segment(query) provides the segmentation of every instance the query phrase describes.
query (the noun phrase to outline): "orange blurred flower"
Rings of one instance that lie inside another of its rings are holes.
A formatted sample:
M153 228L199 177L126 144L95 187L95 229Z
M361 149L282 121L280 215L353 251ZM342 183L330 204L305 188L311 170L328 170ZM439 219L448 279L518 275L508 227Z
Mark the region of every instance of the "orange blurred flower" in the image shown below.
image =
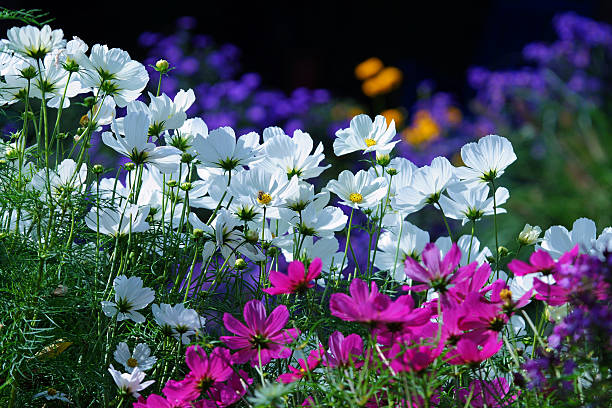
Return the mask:
M421 110L416 112L411 126L407 128L402 132L402 136L405 141L416 146L429 141L437 139L441 135L440 127L427 110Z
M383 62L379 58L373 57L362 62L355 67L355 76L360 80L364 80L369 78L377 74L384 66Z
M364 94L370 97L374 97L378 95L387 93L398 87L401 83L403 79L403 74L397 67L386 67L375 76L366 80L362 84L362 90Z
M462 116L461 110L456 107L450 107L448 108L447 113L447 118L448 122L452 125L456 125L460 123L461 123L463 117Z
M404 118L404 114L398 109L387 109L380 114L385 117L387 124L388 127L393 119L394 119L396 128L401 126L403 124Z

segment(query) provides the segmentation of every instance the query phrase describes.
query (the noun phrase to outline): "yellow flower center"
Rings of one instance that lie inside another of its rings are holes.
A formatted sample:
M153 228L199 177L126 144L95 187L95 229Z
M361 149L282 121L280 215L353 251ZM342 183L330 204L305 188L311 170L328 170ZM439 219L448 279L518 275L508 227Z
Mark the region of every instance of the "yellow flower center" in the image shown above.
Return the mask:
M132 367L133 368L138 366L138 362L137 360L133 358L129 358L127 361L127 363L128 367Z
M357 193L351 193L349 196L349 200L353 202L354 203L360 203L363 201L363 197L361 194Z
M369 147L376 145L376 141L375 140L370 138L366 138L365 141L366 145Z
M512 294L511 290L506 289L502 289L500 292L500 296L501 300L507 303L511 301L512 299Z
M50 388L47 390L47 394L50 396L53 396L57 394L57 392L54 388Z
M299 371L299 372L304 373L305 371L305 369L304 368L300 368Z
M257 196L257 200L259 204L265 205L269 204L272 200L272 199L271 195L262 191L259 191Z

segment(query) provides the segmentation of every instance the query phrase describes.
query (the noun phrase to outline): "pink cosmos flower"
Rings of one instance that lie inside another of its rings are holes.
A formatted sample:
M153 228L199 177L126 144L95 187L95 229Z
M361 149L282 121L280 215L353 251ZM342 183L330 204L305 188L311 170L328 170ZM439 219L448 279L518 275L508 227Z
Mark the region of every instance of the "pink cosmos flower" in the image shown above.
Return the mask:
M201 395L205 395L208 390L212 387L227 380L232 375L233 371L230 365L232 359L229 350L218 347L212 350L209 357L202 348L196 345L188 347L186 351L186 363L191 371L186 375L183 381L177 382L170 382L166 386L170 392L175 392L175 397L180 396L180 399L189 401L197 399Z
M251 300L244 306L244 317L246 326L230 314L225 312L223 319L226 329L238 336L224 336L220 338L229 348L237 351L232 357L234 362L240 364L250 361L252 366L268 364L273 358L286 358L290 356L291 350L285 346L294 341L300 334L299 329L283 329L289 318L289 313L286 306L282 305L275 308L268 317L265 308L262 302L258 300Z
M450 351L447 355L449 363L455 365L465 364L472 366L477 366L483 361L489 358L498 352L502 345L502 341L498 341L498 337L497 334L488 336L484 340L480 337L477 342L469 334L466 334L458 341L455 349Z
M306 273L305 268L303 263L299 261L294 261L289 264L287 275L277 271L270 272L270 281L274 287L262 290L266 293L272 295L298 293L303 293L308 289L314 287L313 281L320 275L322 267L322 262L320 258L315 258L310 264Z
M449 288L445 296L441 297L443 301L447 306L449 301L455 304L459 304L463 302L469 293L474 292L479 292L483 293L486 289L484 287L490 277L492 271L490 265L484 262L479 268L477 262L474 262L462 268L462 273L469 278L456 282L454 286Z
M330 367L346 367L353 364L355 368L361 367L364 363L356 359L363 354L363 339L358 335L353 333L345 337L341 332L335 331L329 338L329 350L325 355L323 362L323 365Z
M500 332L509 319L507 315L503 312L501 304L492 302L488 300L478 292L473 292L468 295L465 301L458 317L458 325L461 330L468 330L475 329L481 332L492 332L496 334Z
M133 408L190 408L194 405L189 401L172 400L171 398L165 398L156 394L152 394L147 397L146 401L142 398L137 402L133 404Z
M472 395L470 402L471 406L475 408L487 407L496 408L508 406L518 398L518 395L508 395L510 388L507 380L501 376L491 381L487 381L475 380L470 383L468 389L460 389L457 393L459 399L464 403L466 402L469 395Z
M288 367L290 371L289 373L285 373L280 375L277 379L278 382L286 383L292 383L301 379L314 369L320 364L322 356L325 352L325 349L320 345L318 349L312 350L305 362L304 359L298 359L298 361L300 368L298 369L290 365Z
M219 383L209 389L205 395L207 398L194 403L194 408L224 408L232 405L239 401L244 396L249 385L253 383L252 379L248 377L247 373L240 369L237 374L233 372L226 383Z
M425 269L419 262L408 256L405 261L405 272L406 276L415 281L425 283L422 285L408 286L404 286L402 290L407 290L422 291L431 288L441 293L445 293L450 284L459 282L467 277L471 270L465 267L461 268L455 274L454 272L458 265L461 259L461 251L455 242L442 260L440 252L435 243L427 243L421 255Z
M385 354L391 362L391 366L396 372L407 371L418 372L428 367L441 353L445 345L441 340L437 345L435 340L438 330L438 324L433 322L429 322L393 340L390 344L385 344L389 349Z
M552 273L556 263L549 253L541 249L532 253L529 260L529 264L517 259L512 260L508 265L508 268L517 276L523 276L529 274L541 272L545 275Z
M367 284L360 279L356 278L350 284L349 291L351 296L341 293L333 293L330 300L330 308L332 315L347 321L352 321L364 323L373 327L379 325L401 324L416 325L421 324L428 319L430 314L428 310L412 309L413 302L410 296L401 296L396 301L392 301L390 297L379 292L375 282L371 282L371 290L369 290Z

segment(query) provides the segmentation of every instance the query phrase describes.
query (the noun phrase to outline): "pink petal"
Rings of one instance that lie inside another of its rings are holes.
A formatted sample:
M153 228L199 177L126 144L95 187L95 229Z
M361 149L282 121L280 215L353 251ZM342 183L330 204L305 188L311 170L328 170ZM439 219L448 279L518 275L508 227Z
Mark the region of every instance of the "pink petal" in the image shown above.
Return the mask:
M225 313L223 317L224 324L226 329L231 332L240 336L249 337L253 334L253 331L248 328L242 323L238 320L228 313Z
M265 307L261 301L256 299L250 301L245 304L244 311L244 316L247 327L259 334L263 334L265 329L266 313Z
M309 266L307 278L308 282L309 281L316 279L321 274L322 266L322 260L319 258L315 258L311 263Z
M262 333L263 334L271 335L276 333L283 329L287 322L289 318L289 313L287 307L284 305L280 305L274 309L270 315L265 321L264 326Z

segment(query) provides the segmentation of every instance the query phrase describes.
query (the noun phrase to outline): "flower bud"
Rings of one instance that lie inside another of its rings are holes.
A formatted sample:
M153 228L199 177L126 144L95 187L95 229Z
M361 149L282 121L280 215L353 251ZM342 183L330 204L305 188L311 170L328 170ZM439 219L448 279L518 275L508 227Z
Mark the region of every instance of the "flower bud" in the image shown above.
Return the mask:
M91 96L84 98L83 103L88 109L91 109L95 104L95 98Z
M240 258L237 258L234 264L234 269L238 270L242 270L246 268L247 267L247 263L244 259Z
M398 173L397 169L396 169L392 167L390 169L389 167L386 171L390 176L394 176L398 174Z
M136 167L136 166L133 162L129 162L125 164L124 167L127 171L133 171Z
M388 166L391 160L389 154L377 154L376 157L376 163L381 166L384 167Z
M502 246L499 246L498 250L499 254L500 257L504 257L508 255L509 251L506 247Z
M195 239L199 239L203 237L204 232L203 230L198 228L194 228L192 234Z
M93 166L93 169L92 169L95 174L99 174L104 172L104 167L102 165L98 164L97 164Z
M192 186L193 185L189 182L185 182L180 185L181 190L186 191L187 191L191 190Z
M256 243L259 239L259 235L257 231L248 229L245 234L245 236L246 240L251 243Z
M539 226L533 226L526 224L522 231L518 234L518 240L521 245L532 245L536 243L542 231Z
M13 148L11 148L6 151L5 155L8 160L15 160L19 158L19 152L17 149Z
M181 162L186 163L190 163L193 161L194 157L194 156L188 153L183 153L181 156Z
M171 180L173 179L169 180L166 184L170 187L173 188L177 186L178 186L179 183L175 180Z
M161 73L162 74L166 74L169 70L169 64L167 60L161 59L157 61L155 65L155 70Z

